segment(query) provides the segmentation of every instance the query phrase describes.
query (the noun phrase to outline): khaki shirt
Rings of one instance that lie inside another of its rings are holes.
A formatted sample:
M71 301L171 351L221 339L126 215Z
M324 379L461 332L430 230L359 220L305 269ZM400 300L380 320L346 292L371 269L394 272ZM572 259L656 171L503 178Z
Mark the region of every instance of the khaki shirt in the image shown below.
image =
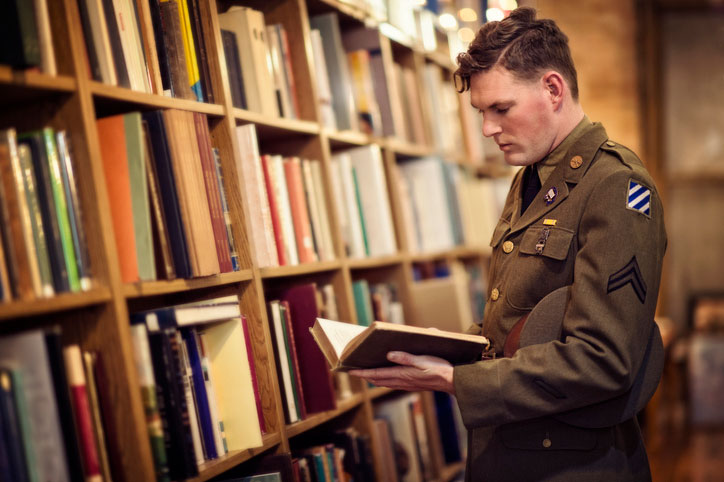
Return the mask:
M572 286L560 340L519 349L514 356L454 367L454 383L462 418L469 431L467 480L650 480L647 458L635 419L604 429L582 429L553 420L552 415L595 404L628 391L639 368L651 329L656 306L666 239L661 202L651 177L633 151L609 140L603 126L584 120L547 159L558 159L536 198L521 216L522 170L515 176L501 216L493 234L489 289L483 324L470 330L490 337L499 357L512 326L550 292L567 285Z

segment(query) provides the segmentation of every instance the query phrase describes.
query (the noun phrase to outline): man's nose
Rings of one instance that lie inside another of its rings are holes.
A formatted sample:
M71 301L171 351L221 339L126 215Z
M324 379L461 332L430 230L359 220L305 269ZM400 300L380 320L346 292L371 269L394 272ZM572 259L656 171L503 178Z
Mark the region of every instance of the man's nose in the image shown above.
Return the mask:
M489 120L483 119L482 128L482 134L486 137L490 137L501 132L501 129L499 123Z

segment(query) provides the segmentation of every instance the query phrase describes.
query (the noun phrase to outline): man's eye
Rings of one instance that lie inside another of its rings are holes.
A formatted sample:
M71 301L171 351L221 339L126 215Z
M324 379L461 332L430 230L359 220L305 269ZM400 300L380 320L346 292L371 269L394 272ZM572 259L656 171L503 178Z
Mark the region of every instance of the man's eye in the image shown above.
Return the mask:
M509 108L507 107L505 108L498 108L497 107L496 112L500 114L504 114L508 112Z

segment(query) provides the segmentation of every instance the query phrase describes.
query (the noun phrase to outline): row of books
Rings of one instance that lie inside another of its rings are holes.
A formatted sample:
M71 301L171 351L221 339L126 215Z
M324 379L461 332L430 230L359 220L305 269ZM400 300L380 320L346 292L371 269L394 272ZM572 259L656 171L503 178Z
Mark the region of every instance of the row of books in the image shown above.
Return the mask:
M354 258L390 255L397 251L397 245L392 218L386 175L380 148L376 145L368 145L333 153L331 160L331 181L336 215L340 226L346 254Z
M39 130L17 134L13 128L0 131L0 301L23 300L52 296L57 293L87 290L91 286L89 259L76 178L77 168L72 157L70 137L66 131L46 127Z
M317 261L327 261L335 258L335 253L321 163L317 161L277 155L260 155L255 127L252 123L236 127L236 135L241 155L240 173L245 202L251 215L251 227L255 254L261 267L292 265Z
M147 53L149 41L145 39L139 16L138 6L134 0L78 0L90 76L95 80L111 85L116 85L143 92L153 92L153 82L149 73ZM197 0L148 0L159 67L161 87L165 95L204 102L215 102L210 80L207 35L203 27L202 15L208 15L205 4Z
M247 318L240 312L238 296L223 297L131 314L131 330L136 364L156 471L157 480L179 480L197 475L199 465L230 452L261 446L265 427Z
M0 63L20 69L36 69L48 75L57 75L57 68L55 55L53 47L53 36L50 23L50 16L47 0L24 1L20 0L12 0L1 3L0 10Z
M115 444L115 430L106 368L99 353L82 351L77 344L62 347L59 327L46 330L33 330L0 338L0 430L2 438L0 447L0 479L16 481L68 481L75 480L110 481L112 473L119 473L119 453Z
M374 482L375 478L371 439L368 434L359 433L355 428L349 428L326 433L307 442L301 446L293 448L292 452L262 455L245 464L240 468L230 470L220 482L348 482L353 480L357 482Z
M415 71L409 66L394 61L386 63L383 58L379 31L362 26L340 29L338 15L334 12L310 18L313 54L323 125L331 129L360 131L379 137L394 137L421 145L430 145L431 140L424 122L423 99L431 113L441 116L431 118L441 125L457 113L457 99L454 93L444 94L447 89L441 89L442 74L440 69L434 66L426 67L425 88L430 89L430 96L422 96ZM440 147L452 150L454 140L460 135L456 133L449 140L443 135L439 136ZM429 129L447 129L432 125Z
M346 374L332 376L323 355L319 350L309 330L319 316L339 318L334 287L330 284L318 286L314 283L307 283L288 288L279 293L273 293L268 305L270 328L276 353L277 370L284 404L286 421L291 424L304 419L310 414L336 409L337 400L343 400L352 396L349 379Z
M365 279L354 280L352 284L355 308L358 324L362 326L370 326L373 321L380 321L399 324L405 324L404 310L401 302L399 298L397 285L393 283L370 283ZM339 319L332 317L325 317L334 320Z
M224 53L234 107L250 110L274 117L299 118L300 113L289 42L285 28L282 24L266 25L263 12L246 7L232 6L225 12L218 14Z
M427 157L397 163L397 181L400 193L403 231L410 252L435 252L449 249L457 245L480 246L488 246L501 211L509 179L505 178L478 178L471 175L457 165L446 163L436 157Z
M239 264L228 207L219 151L212 147L207 119L204 114L170 109L162 111L135 112L98 119L97 125L122 278L124 282L148 281L158 279L188 278L238 270Z

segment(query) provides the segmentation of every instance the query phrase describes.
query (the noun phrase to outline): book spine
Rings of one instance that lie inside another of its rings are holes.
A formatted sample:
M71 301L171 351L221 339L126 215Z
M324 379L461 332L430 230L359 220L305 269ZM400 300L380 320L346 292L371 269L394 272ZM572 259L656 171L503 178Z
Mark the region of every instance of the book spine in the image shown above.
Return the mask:
M59 154L61 161L61 172L68 202L69 212L69 216L73 238L73 243L76 253L76 259L81 289L87 291L90 287L90 261L81 205L77 189L77 185L71 152L70 139L66 131L60 131L56 135Z
M95 438L101 473L105 480L109 480L111 475L110 463L109 460L104 427L102 422L99 396L95 379L95 373L96 359L95 354L88 352L83 352L82 355L86 379L86 383L90 412Z
M269 163L271 162L269 155L261 155L261 162L268 200L269 204L271 220L276 246L276 250L280 266L288 265L288 261L286 256L278 205L275 189L272 183Z
M75 421L80 444L85 476L87 481L101 476L98 454L94 437L92 421L80 348L76 345L71 345L62 349L68 378Z
M218 454L226 454L228 450L223 420L220 418L220 414L216 392L211 374L210 363L207 355L204 351L204 347L197 331L194 331L194 336L199 352L201 367L203 373L205 386L209 404L209 409L213 424L216 447Z
M281 312L286 341L288 346L290 363L297 394L298 406L300 413L300 417L304 420L307 416L307 412L304 397L304 391L301 380L301 374L296 342L294 334L290 308L288 301L281 301Z
M149 6L154 34L162 87L164 94L170 96L172 92L171 87L171 77L168 53L164 35L164 31L162 22L161 13L160 0L149 0Z
M0 467L0 476L7 477L11 480L22 482L28 481L29 477L23 445L23 437L20 422L15 403L15 393L18 388L14 383L12 370L0 367L0 437L4 450L0 454L5 455L5 467Z
M169 64L170 72L171 90L174 97L186 99L196 99L190 88L188 81L188 70L186 64L186 58L180 21L179 6L177 0L169 0L167 1L162 1L160 6L161 20Z
M191 329L184 329L182 332L183 342L188 359L188 363L190 368L199 420L199 424L206 456L209 459L215 459L220 455L217 451L212 419L211 416L205 382L198 347L196 340L195 330Z
M316 257L307 207L305 200L300 161L299 158L291 158L285 161L284 166L287 189L289 194L297 248L299 253L299 258L302 263L314 262L317 258Z
M188 74L188 83L194 95L199 102L204 102L204 98L201 85L198 62L193 33L189 13L188 0L179 0L179 16L185 54L185 58Z
M240 265L239 256L233 234L232 224L221 163L221 160L218 148L213 148L214 165L219 192L220 201L224 220L228 243L228 247L233 271L239 271L241 267Z
M182 394L185 400L189 418L189 422L193 443L193 448L197 465L202 464L207 457L205 447L201 435L201 428L199 422L199 415L194 388L193 377L184 342L179 331L175 331L173 337L170 339L172 351L176 353L178 357L178 368L181 376L182 388Z
M197 60L199 71L202 95L205 102L214 103L214 98L210 75L206 41L202 24L202 2L199 0L189 0L189 11L191 19L191 23L197 56Z

